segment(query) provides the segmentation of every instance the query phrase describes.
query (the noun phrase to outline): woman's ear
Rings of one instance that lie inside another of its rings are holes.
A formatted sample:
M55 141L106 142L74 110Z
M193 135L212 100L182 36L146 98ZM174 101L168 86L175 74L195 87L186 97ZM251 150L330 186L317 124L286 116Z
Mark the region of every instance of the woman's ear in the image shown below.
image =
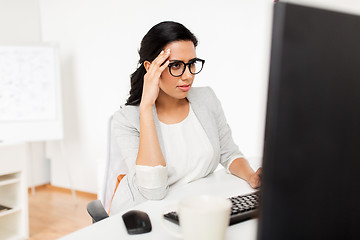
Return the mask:
M151 63L148 61L144 61L143 65L144 63L144 67L146 70L147 72L149 70Z

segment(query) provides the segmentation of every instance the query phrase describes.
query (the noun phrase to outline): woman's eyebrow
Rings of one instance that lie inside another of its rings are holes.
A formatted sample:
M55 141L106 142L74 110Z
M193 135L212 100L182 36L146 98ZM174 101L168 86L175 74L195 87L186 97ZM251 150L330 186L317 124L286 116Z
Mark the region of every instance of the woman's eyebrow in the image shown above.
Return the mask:
M181 60L171 59L173 60L168 60L171 62L185 62ZM194 58L189 60L188 62L190 62L198 58L196 57Z

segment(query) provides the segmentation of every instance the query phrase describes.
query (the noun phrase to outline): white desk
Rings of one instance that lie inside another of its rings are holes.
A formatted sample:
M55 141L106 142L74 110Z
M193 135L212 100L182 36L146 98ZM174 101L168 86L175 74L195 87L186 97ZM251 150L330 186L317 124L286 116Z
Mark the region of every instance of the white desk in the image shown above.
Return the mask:
M147 212L151 220L152 226L152 231L148 233L136 235L128 235L122 219L123 212L103 220L90 226L73 233L62 238L62 240L95 239L119 240L120 239L148 239L146 240L157 239L178 240L178 238L174 237L165 230L161 223L162 213L168 211L167 206L173 205L183 198L190 195L211 194L225 197L229 197L252 192L255 192L246 182L230 174L226 174L224 170L219 170L205 178L196 181L168 192L165 199L158 201L148 201L135 206L133 209L141 210ZM253 219L227 227L226 240L256 240L257 220ZM179 226L167 221L164 223L175 230L179 229Z

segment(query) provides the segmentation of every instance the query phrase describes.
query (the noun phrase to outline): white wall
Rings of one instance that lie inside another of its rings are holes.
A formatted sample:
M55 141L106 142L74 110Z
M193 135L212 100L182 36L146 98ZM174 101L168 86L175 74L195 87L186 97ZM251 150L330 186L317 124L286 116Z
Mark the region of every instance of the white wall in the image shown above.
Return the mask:
M21 44L38 43L40 40L40 25L39 4L38 0L0 0L0 44Z
M61 157L59 143L48 144L49 156L52 160L51 177L52 184L63 187L69 187L69 173L76 189L91 192L97 192L97 176L99 167L106 159L106 131L108 118L126 100L129 89L129 75L135 70L138 59L137 51L143 36L154 24L166 20L174 20L182 23L195 33L199 40L197 55L207 61L202 73L196 77L195 86L211 86L221 100L235 139L243 152L251 159L260 157L262 152L270 36L272 0L230 0L216 1L202 0L197 1L187 0L179 2L161 0L157 1L81 0L40 0L41 14L42 37L44 41L58 42L61 50L64 120L64 149Z
M39 0L0 0L0 45L16 45L39 44L41 41L40 14ZM45 184L50 181L49 169L50 169L49 162L45 156L44 142L29 143L28 176L28 182L29 186ZM1 139L1 132L0 137Z

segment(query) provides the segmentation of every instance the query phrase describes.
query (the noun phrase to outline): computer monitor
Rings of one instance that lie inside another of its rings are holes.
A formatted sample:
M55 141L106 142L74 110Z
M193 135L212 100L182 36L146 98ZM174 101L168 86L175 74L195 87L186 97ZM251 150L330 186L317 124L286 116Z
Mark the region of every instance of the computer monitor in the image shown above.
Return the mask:
M360 16L312 7L280 2L274 5L273 31L264 147L260 213L258 231L258 240L331 239L360 239Z

